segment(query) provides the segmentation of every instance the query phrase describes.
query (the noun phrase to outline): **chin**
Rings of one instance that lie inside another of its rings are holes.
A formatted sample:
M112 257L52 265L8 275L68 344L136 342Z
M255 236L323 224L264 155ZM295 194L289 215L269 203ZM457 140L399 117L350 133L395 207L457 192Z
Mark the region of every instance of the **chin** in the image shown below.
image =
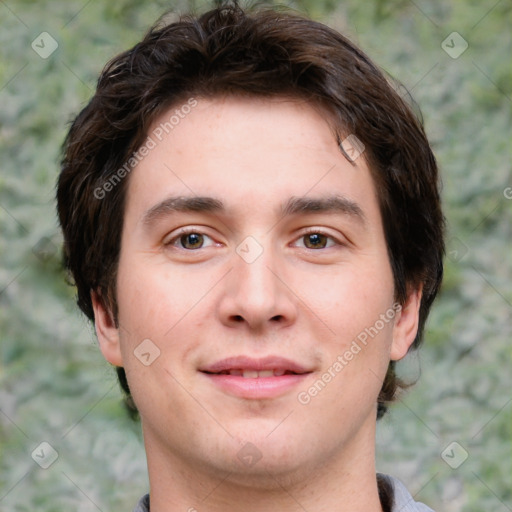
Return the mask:
M245 430L242 435L237 436L234 442L235 447L234 454L234 463L233 471L245 475L264 480L271 476L291 474L297 472L299 468L310 467L307 460L307 451L304 450L304 446L310 446L312 440L303 439L294 433L291 428L286 428L278 422L273 421L270 429L267 422L263 425L257 422L250 430Z
M226 478L234 484L256 490L275 491L282 491L282 487L294 485L304 480L311 470L311 465L305 464L300 455L300 448L288 453L282 450L270 449L259 450L257 457L251 462L248 458L247 453L251 452L254 446L249 440L235 455L235 459L225 460L227 464L226 471L230 475Z

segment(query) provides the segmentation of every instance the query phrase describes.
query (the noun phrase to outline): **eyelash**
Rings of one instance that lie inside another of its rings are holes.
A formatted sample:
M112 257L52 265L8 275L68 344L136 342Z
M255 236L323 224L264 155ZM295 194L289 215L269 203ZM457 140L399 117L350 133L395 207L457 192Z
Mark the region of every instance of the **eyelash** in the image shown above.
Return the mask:
M191 234L199 234L207 237L213 240L210 236L203 233L200 229L194 228L184 228L167 242L163 243L165 247L173 246L177 242L184 236ZM312 234L316 234L321 235L326 237L334 242L336 246L341 246L346 245L334 237L321 229L315 228L307 228L307 230L300 235L296 240L298 240ZM181 247L179 249L189 252L193 252L199 249L188 249ZM305 249L313 251L317 251L320 249L310 249L305 246ZM324 250L331 247L325 247ZM198 248L202 249L203 247Z

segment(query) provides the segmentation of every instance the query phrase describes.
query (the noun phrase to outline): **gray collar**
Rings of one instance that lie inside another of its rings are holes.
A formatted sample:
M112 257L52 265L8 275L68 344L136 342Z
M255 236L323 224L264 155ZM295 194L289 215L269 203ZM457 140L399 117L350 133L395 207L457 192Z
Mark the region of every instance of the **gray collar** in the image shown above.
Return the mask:
M391 512L434 512L432 509L420 502L416 502L404 485L401 481L393 477L386 475L382 475L392 484L394 491L394 504Z

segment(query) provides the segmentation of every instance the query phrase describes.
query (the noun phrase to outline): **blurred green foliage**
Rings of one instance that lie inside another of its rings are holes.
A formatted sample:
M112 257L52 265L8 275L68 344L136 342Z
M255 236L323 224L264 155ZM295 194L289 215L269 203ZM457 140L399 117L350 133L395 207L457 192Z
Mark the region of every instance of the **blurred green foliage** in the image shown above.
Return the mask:
M511 2L374 0L369 2L312 0L288 4L340 30L359 44L387 73L399 78L421 106L426 127L442 169L444 206L449 227L445 285L428 324L425 345L401 365L405 376L420 380L395 406L378 428L378 469L403 479L416 498L441 511L512 510L511 474L512 374L510 370L512 317L512 200L506 198L507 187L512 187L510 148L512 91ZM0 2L0 337L0 510L131 510L148 485L139 426L126 418L115 376L98 351L93 330L74 306L74 289L66 284L60 261L61 240L54 211L54 187L58 172L59 150L69 122L91 96L101 67L115 54L136 43L166 8L186 12L188 4L200 9L205 2L73 0ZM30 455L42 440L50 443L59 453L58 461L45 471L35 464ZM470 454L458 469L451 469L439 455L454 440ZM48 32L58 43L58 50L43 60L30 46L42 32ZM455 30L469 43L466 51L455 60L440 45Z

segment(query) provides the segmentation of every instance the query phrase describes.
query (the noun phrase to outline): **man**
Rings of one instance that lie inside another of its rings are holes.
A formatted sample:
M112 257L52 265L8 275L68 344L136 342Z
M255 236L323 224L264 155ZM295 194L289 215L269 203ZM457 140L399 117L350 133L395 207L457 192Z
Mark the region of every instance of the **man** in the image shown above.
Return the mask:
M79 306L94 323L103 356L117 368L121 383L141 417L151 489L135 510L156 512L189 511L424 511L430 508L415 502L399 481L375 472L375 427L402 384L394 373L394 364L420 343L425 321L441 282L444 245L436 163L420 123L376 67L359 49L331 28L296 15L268 10L245 12L236 5L225 5L198 17L157 24L137 46L113 59L102 73L95 96L75 120L67 137L57 195L60 221L64 232L66 262L76 284Z

